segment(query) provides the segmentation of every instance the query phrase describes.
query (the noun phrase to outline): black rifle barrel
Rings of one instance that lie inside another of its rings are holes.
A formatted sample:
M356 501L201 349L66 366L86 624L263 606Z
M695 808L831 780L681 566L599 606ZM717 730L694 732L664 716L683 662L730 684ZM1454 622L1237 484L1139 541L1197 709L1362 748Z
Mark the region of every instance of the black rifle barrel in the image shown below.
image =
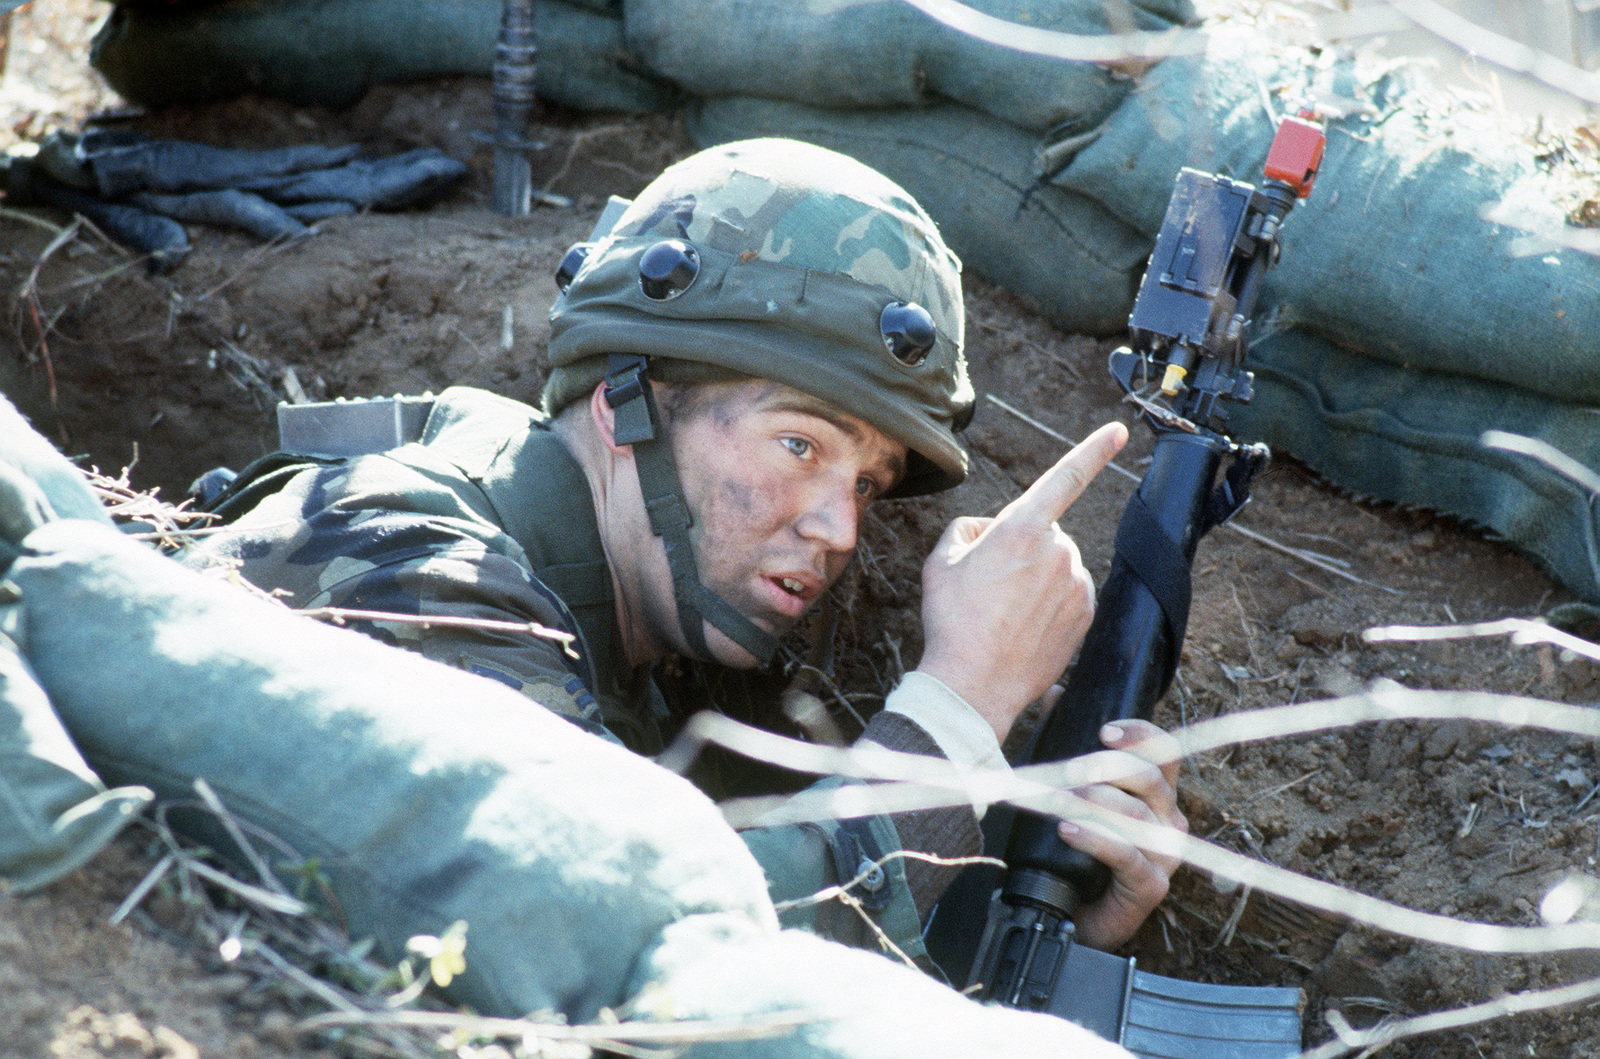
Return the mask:
M1109 721L1148 717L1169 685L1187 616L1187 598L1175 629L1158 596L1135 571L1140 564L1124 554L1120 545L1107 580L1099 594L1095 616L1062 695L1036 736L1028 758L1031 763L1059 761L1102 749L1098 731ZM1217 435L1163 429L1157 434L1152 461L1123 517L1125 524L1140 502L1181 556L1185 586L1198 541L1209 527L1205 511L1227 442ZM1019 810L1005 859L1010 867L1005 888L1007 899L1023 899L1044 905L1063 917L1071 916L1077 903L1091 902L1103 893L1111 880L1109 869L1059 840L1055 819Z

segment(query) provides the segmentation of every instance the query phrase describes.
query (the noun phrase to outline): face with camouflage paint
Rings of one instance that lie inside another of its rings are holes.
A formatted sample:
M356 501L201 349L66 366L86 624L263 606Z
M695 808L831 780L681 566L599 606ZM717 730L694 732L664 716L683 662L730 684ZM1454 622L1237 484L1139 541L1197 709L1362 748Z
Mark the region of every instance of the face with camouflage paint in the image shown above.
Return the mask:
M859 521L872 501L891 489L905 470L906 449L871 426L814 397L766 379L693 386L664 396L671 420L670 435L686 501L693 516L692 541L703 584L772 635L783 635L846 568L855 546ZM662 553L649 578L649 621L672 650L685 650L672 597L671 576ZM720 662L749 667L755 659L708 625L708 644Z

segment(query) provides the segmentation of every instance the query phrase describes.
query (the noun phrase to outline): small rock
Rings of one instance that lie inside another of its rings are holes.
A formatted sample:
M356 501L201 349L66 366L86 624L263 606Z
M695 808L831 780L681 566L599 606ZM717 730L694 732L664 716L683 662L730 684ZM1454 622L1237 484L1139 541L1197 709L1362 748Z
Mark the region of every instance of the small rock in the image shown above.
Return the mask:
M1320 622L1313 622L1295 627L1291 632L1295 641L1305 646L1329 650L1336 650L1342 647L1349 630L1341 626Z
M1218 662L1225 677L1232 683L1237 685L1251 679L1255 676L1247 667L1231 665L1227 663Z
M1362 691L1363 684L1359 677L1342 665L1331 661L1316 668L1314 672L1314 687L1333 696L1343 696L1356 694Z
M1582 769L1575 767L1569 767L1558 772L1554 778L1558 782L1570 788L1587 791L1593 786L1589 777Z
M1383 996L1384 986L1379 975L1381 962L1363 946L1359 938L1348 932L1339 938L1332 951L1316 968L1313 974L1315 980L1330 997Z
M1424 740L1421 747L1423 758L1430 760L1441 760L1450 756L1463 742L1469 734L1469 725L1463 720L1450 720L1440 724L1432 730Z

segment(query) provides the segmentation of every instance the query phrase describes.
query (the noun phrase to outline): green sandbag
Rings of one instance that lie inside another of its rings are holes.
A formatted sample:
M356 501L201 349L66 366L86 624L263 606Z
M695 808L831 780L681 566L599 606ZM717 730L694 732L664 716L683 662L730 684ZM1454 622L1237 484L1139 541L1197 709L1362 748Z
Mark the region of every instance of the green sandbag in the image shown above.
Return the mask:
M701 916L666 928L660 943L643 956L625 1015L740 1021L765 1012L780 1018L795 1011L825 1012L828 1017L807 1020L788 1033L771 1038L696 1045L688 1054L691 1059L858 1059L1092 1059L1131 1058L1130 1053L1059 1017L968 1001L921 972L862 950L844 948L800 931L760 932L732 917Z
M44 519L54 517L95 520L109 525L111 520L79 471L35 431L4 395L0 393L0 464L9 464L20 473L9 509L4 501L0 501L0 534L17 541ZM6 512L21 506L25 494L42 500L47 510L31 516ZM20 479L26 479L32 486L21 486ZM23 518L33 520L24 525Z
M80 756L21 653L22 617L12 585L0 580L0 876L14 893L40 888L88 861L152 798L143 787L108 790ZM0 396L0 574L16 553L15 542L64 511L109 523L99 504L74 468L29 427L7 400Z
M467 922L466 970L446 990L451 999L490 1016L542 1012L575 1021L593 1019L606 1007L634 1019L781 1019L772 1038L690 1046L686 1056L788 1059L961 1059L1026 1055L1127 1056L1126 1052L1055 1016L983 1007L908 967L798 931L780 931L757 863L710 802L686 781L536 706L508 688L351 632L322 625L165 559L109 528L83 521L55 521L32 533L10 574L22 593L29 657L62 718L102 775L145 779L165 797L181 797L203 775L232 811L318 858L354 934L374 936L391 959L410 936Z
M86 764L61 724L10 634L20 622L20 609L13 605L0 605L0 877L14 894L41 888L91 860L153 797L148 789L129 786L108 791ZM7 591L0 583L0 598Z
M406 0L225 0L200 8L116 5L95 35L90 62L124 98L148 107L195 102L258 92L297 103L341 107L355 103L371 86L445 76L490 76L504 4L499 0L455 0L449 3L416 3ZM535 6L539 48L536 88L539 97L584 110L654 111L673 103L673 89L641 73L622 45L622 21L553 0L542 0Z
M1150 239L1087 197L1035 182L1032 167L1038 137L970 109L951 105L882 111L836 110L743 97L698 101L685 108L685 126L700 147L757 136L785 136L829 147L865 162L905 187L937 221L942 235L970 269L1015 292L1033 299L1058 326L1075 331L1102 334L1122 330L1150 249Z
M1268 274L1250 366L1259 374L1256 403L1232 417L1239 433L1300 457L1345 489L1464 517L1532 555L1579 597L1600 603L1600 526L1593 497L1532 459L1483 449L1478 437L1491 428L1541 439L1590 467L1600 465L1600 285L1600 257L1533 244L1526 232L1489 223L1484 215L1511 206L1526 227L1559 229L1563 220L1552 190L1523 141L1466 113L1430 113L1420 88L1396 76L1369 77L1351 63L1317 71L1290 52L1271 64L1244 38L1221 35L1205 59L1170 59L1157 66L1093 142L1056 178L1057 184L1095 199L1137 229L1157 231L1174 170L1184 164L1257 182L1273 133L1256 78L1290 100L1320 90L1371 104L1373 118L1350 117L1330 123L1328 149L1314 192L1285 223L1281 264Z
M900 0L864 0L855 3L791 4L752 0L627 0L623 10L627 43L651 69L697 97L757 96L841 109L899 107L954 100L1015 125L1044 132L1064 123L1095 125L1127 94L1129 83L1096 66L1038 57L975 40L951 29ZM1074 34L1105 34L1113 27L1161 31L1194 18L1189 0L1111 0L1087 4L1079 0L971 0L968 6L1003 20Z
M165 798L187 797L194 778L205 777L233 812L280 835L328 873L354 935L372 935L397 959L408 936L443 933L456 919L469 922L468 969L454 995L480 1010L509 1014L549 1008L582 1019L620 1002L636 953L667 923L702 911L735 911L774 931L776 922L759 868L710 802L687 782L543 710L510 689L347 631L330 628L181 567L107 527L57 520L30 534L9 576L21 591L29 661L86 758L109 781L147 784Z
M1430 145L1412 123L1410 90L1391 80L1373 88L1374 99L1394 112L1365 131L1354 118L1335 123L1317 189L1286 222L1282 262L1269 275L1258 322L1271 340L1251 352L1251 366L1269 375L1249 410L1239 409L1232 420L1240 435L1305 459L1342 487L1466 518L1532 555L1579 597L1600 603L1600 540L1590 498L1530 459L1483 452L1476 439L1489 428L1538 437L1592 466L1600 463L1600 299L1600 259L1568 251L1516 258L1521 234L1481 221L1479 211L1511 195L1527 215L1555 209L1536 172L1515 167L1516 143L1483 138L1473 156L1436 138ZM850 153L904 184L927 207L967 266L1034 302L1062 328L1101 334L1121 332L1178 169L1184 164L1257 182L1274 129L1246 63L1223 53L1203 60L1169 59L1159 65L1091 142L1045 188L1027 185L1038 138L957 107L875 113L829 110L748 98L706 101L689 109L687 127L702 145L752 135L789 135ZM1351 346L1368 361L1358 376L1366 393L1342 385L1336 411L1320 362L1341 363ZM1407 424L1403 432L1377 426L1385 417ZM1481 161L1497 143L1502 166Z
M1302 332L1286 332L1257 343L1249 354L1256 377L1257 400L1232 412L1232 422L1239 436L1266 440L1277 449L1295 453L1315 470L1354 493L1455 514L1528 552L1580 597L1600 605L1600 498L1531 457L1484 447L1480 434L1490 428L1543 441L1588 467L1600 467L1600 410L1554 400L1524 389L1469 378L1403 370L1387 362L1355 354Z

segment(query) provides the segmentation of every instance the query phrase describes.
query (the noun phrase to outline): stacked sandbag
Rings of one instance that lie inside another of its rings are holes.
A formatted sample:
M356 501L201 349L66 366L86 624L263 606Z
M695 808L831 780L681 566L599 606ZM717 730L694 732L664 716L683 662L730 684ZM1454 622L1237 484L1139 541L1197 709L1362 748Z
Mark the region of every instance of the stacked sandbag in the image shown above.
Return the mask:
M1048 134L957 105L886 111L836 110L747 96L699 101L688 110L688 128L702 145L758 135L789 135L854 155L898 181L923 203L967 265L1038 304L1060 327L1095 334L1121 330L1179 168L1186 166L1258 183L1280 112L1302 102L1337 101L1346 113L1329 123L1328 149L1314 194L1285 223L1281 264L1268 274L1248 362L1258 379L1256 401L1232 411L1235 433L1294 455L1351 492L1453 514L1527 551L1579 598L1600 604L1600 499L1538 460L1486 448L1480 435L1492 429L1536 438L1588 467L1600 466L1600 299L1600 260L1529 233L1562 231L1563 213L1530 144L1470 114L1441 112L1415 84L1394 74L1370 75L1356 63L1319 63L1292 49L1264 56L1259 37L1217 34L1205 56L1166 58L1096 129L1066 152L1041 151ZM1515 215L1517 228L1485 219Z
M354 104L371 86L450 76L489 76L503 12L502 0L452 0L448 3L419 3L409 0L225 0L201 6L114 5L92 42L90 62L124 98L148 107L195 102L255 92L298 103L342 107ZM676 97L672 85L654 77L628 53L614 5L541 0L536 5L539 50L536 89L540 97L585 110L648 111L669 107Z

